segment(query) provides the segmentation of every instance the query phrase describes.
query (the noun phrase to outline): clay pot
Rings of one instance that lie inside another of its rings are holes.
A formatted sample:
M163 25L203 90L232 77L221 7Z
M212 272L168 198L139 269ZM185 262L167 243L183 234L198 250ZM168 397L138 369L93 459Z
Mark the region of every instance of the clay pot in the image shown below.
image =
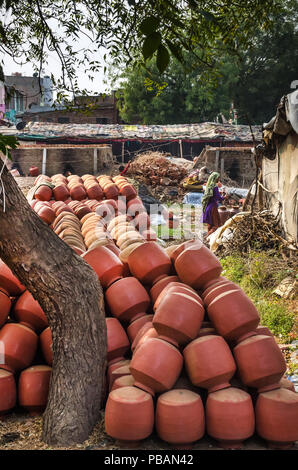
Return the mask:
M142 231L142 235L146 241L157 241L157 235L155 231L150 229Z
M131 375L126 375L119 377L114 381L111 391L115 390L122 387L133 386L134 380L133 376Z
M115 369L111 372L110 377L109 386L110 390L111 390L115 380L118 378L129 375L131 375L130 372L129 364L125 365L122 365L122 366Z
M127 333L131 343L134 341L138 333L146 323L151 322L153 318L152 314L148 315L144 315L136 320L130 323L130 324L127 329Z
M128 184L125 184L120 187L120 191L119 191L121 196L126 197L126 198L128 201L135 198L137 195L137 193L135 189L131 184L127 183Z
M238 289L241 290L240 287L233 283L229 281L218 281L203 291L201 296L203 300L205 305L208 307L209 304L217 297L223 293L228 292L226 291Z
M178 277L174 275L175 276L169 276L165 277L154 284L154 285L150 290L150 294L152 301L153 305L155 303L159 295L167 285L168 285L172 282L179 282L179 278Z
M281 388L275 390L260 394L257 400L255 409L256 421L256 430L259 436L268 441L268 447L275 449L287 449L291 448L294 442L298 440L298 394L292 392L292 391Z
M117 362L123 359L124 354L129 350L130 343L124 329L120 323L116 318L106 318L107 336L107 359L110 366L113 362Z
M12 296L17 296L23 293L26 289L20 282L5 263L0 259L0 287L4 289L6 291Z
M93 185L88 187L87 192L87 194L90 199L94 199L99 201L103 199L104 197L104 193L100 186L97 184L93 184Z
M9 295L7 291L1 288L0 289L0 327L4 324L9 314L11 306L11 301Z
M49 186L45 185L41 185L35 192L34 194L34 198L40 201L48 201L52 198L53 192L51 188Z
M103 185L103 188L106 199L117 199L119 194L119 191L117 185L113 183L109 183L111 184Z
M0 418L8 412L12 410L16 405L16 394L17 396L15 379L12 373L8 371L0 369Z
M195 248L200 249L202 245L201 241L196 239L192 239L182 243L183 244L176 245L172 245L169 248L172 262L175 263L176 260L179 255L188 248ZM168 213L166 210L163 215L167 220L168 218ZM175 247L174 249L172 248Z
M121 359L120 361L114 362L108 366L107 373L107 380L109 384L111 381L112 376L112 372L121 367L129 365L131 361L127 359Z
M157 433L160 438L178 448L186 448L203 437L205 429L205 422L204 409L201 398L197 393L184 389L175 389L162 394L158 397L157 401L155 419L155 424Z
M134 385L148 392L152 395L169 390L176 382L182 369L183 362L183 358L179 351L172 345L158 338L152 338L143 343L135 352L131 361L130 370L135 380Z
M255 426L255 422L254 409L250 395L244 391L237 388L231 387L226 389L217 391L208 395L206 406L206 422L207 432L210 436L218 441L220 446L226 449L238 449L242 447L242 442L250 437L254 434Z
M53 361L52 342L52 336L50 327L47 327L41 334L39 338L40 340L40 344L43 355L46 362L49 366L52 366Z
M154 409L152 397L147 393L135 387L122 387L110 392L105 409L105 430L107 434L113 438L131 444L147 438L152 433L154 424Z
M31 177L37 177L39 175L39 171L38 167L34 166L35 167L30 167L29 172Z
M152 321L148 321L140 328L135 337L131 345L131 349L133 353L134 352L141 339L147 332L148 331L153 328L153 324ZM152 317L153 319L153 314Z
M44 206L39 209L37 213L42 220L48 225L51 225L54 221L56 217L55 211L52 209L48 207Z
M244 338L255 334L255 330L259 324L260 318L256 308L250 299L246 296L242 290L238 289L228 289L226 292L218 295L208 306L207 311L209 317L217 331L227 340L241 342Z
M119 258L112 251L105 247L101 246L89 251L85 253L82 257L94 270L98 277L100 282L104 288L108 288L111 284L117 280L121 279L123 276L123 265Z
M106 301L111 311L112 315L119 319L120 321L129 322L136 320L138 318L143 316L150 304L150 298L147 292L140 282L135 277L130 277L121 279L115 282L112 286L107 289L105 296Z
M195 289L201 289L210 281L219 277L222 270L221 264L215 255L206 247L202 244L194 244L194 246L187 248L176 258L175 267L177 274L181 281L189 285Z
M153 310L156 311L165 296L172 292L177 292L188 295L201 302L201 300L198 294L191 287L184 284L183 283L174 281L175 282L170 282L161 292L154 303Z
M186 370L191 381L195 386L208 389L209 393L225 388L230 387L230 380L236 372L236 365L229 347L222 337L213 335L209 335L197 339L193 341L185 348L183 352Z
M4 354L5 368L15 372L26 368L31 364L37 349L38 337L34 331L24 325L18 324L10 323L4 325L0 331L0 345L2 340Z
M71 188L70 189L70 195L73 200L80 201L86 198L86 192L83 186L81 185L76 185Z
M19 298L16 303L14 307L14 315L19 322L24 325L32 329L38 333L45 329L48 325L48 321L42 309L37 301L33 297L29 291L25 291Z
M139 347L149 339L152 338L158 338L159 336L155 328L153 327L150 328L146 329L146 330L141 336L140 334L140 338L135 344L135 348L132 344L131 348L134 354L136 352ZM149 323L145 325L145 326L149 324Z
M161 339L168 341L175 346L184 345L196 338L199 333L205 312L203 304L199 296L197 299L185 293L180 292L170 291L163 298L155 312L152 323Z
M53 190L53 194L56 201L64 201L68 199L70 195L69 191L66 185L64 184L57 184Z
M133 219L133 223L137 230L139 230L141 233L146 230L150 228L150 218L147 213L148 212L143 212L139 214Z
M284 388L289 390L295 392L295 388L294 384L290 380L285 377L284 377L279 381L280 388Z
M37 365L22 371L20 375L18 386L18 400L20 405L34 415L42 413L46 407L47 403L50 381L52 368L45 365Z
M128 263L130 272L144 284L152 284L169 273L171 268L171 263L170 259L164 250L155 242L145 242L134 250L128 257Z
M272 390L279 387L279 382L283 376L286 370L286 363L282 353L279 347L276 343L273 337L268 336L256 335L243 341L234 348L233 352L237 365L239 374L243 383L249 387L258 388L259 393Z

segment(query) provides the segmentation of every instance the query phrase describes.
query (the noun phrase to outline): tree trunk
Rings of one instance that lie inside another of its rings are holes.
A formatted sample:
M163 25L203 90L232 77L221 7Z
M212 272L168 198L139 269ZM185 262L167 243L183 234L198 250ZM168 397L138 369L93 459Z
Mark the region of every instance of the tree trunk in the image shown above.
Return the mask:
M98 279L92 268L58 237L39 217L31 208L12 176L5 167L2 175L2 179L6 195L6 208L3 212L3 196L0 192L0 256L40 304L48 319L53 338L53 368L48 402L43 421L43 439L46 443L56 445L68 445L85 441L99 418L103 392L106 363L106 330L103 295Z

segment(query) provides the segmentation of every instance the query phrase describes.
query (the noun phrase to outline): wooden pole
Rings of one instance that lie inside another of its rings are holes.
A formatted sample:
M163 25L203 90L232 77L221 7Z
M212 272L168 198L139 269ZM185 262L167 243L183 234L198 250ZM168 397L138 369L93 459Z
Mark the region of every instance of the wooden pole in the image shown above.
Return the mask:
M183 158L183 152L182 145L182 141L183 140L179 139L180 153L180 158Z

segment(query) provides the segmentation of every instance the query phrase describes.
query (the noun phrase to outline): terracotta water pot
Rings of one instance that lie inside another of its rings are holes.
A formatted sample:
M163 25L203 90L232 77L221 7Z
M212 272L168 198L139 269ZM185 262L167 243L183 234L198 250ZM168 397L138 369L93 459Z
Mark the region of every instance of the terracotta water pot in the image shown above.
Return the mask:
M189 286L180 282L173 281L175 282L170 282L161 292L154 303L153 310L156 311L165 296L172 292L177 292L188 295L197 300L201 302L202 302L199 296L196 291L195 291Z
M128 366L129 365L131 361L127 359L122 359L116 362L111 362L113 363L109 365L107 369L107 382L109 383L111 382L112 372L117 369L124 366Z
M46 365L37 365L22 371L20 375L18 386L18 400L20 405L34 415L42 413L46 407L47 403L52 368Z
M236 365L232 354L228 345L222 337L213 335L209 335L197 339L193 341L185 348L183 352L186 370L191 381L195 386L208 389L209 393L225 388L230 387L230 380L236 372Z
M272 390L275 388L279 388L279 382L283 376L286 370L286 362L280 349L273 337L261 335L255 335L241 342L234 348L233 352L237 365L239 374L243 383L249 387L258 388L259 393Z
M126 375L116 378L113 384L112 389L111 391L115 390L119 388L130 386L133 386L134 380L133 376L131 375Z
M159 295L167 285L168 285L172 282L179 282L179 280L178 276L172 275L174 276L167 276L163 278L154 284L154 285L150 290L150 294L152 301L153 305L155 303Z
M87 192L87 194L90 199L94 199L99 201L103 199L104 197L104 193L101 187L97 184L93 184L93 185L88 187Z
M103 188L106 199L117 199L119 194L119 190L116 184L112 183L109 184L104 186L104 185L102 186Z
M115 380L118 378L129 375L131 375L130 372L129 364L126 364L114 369L111 373L110 375L109 388L111 390Z
M106 247L102 246L89 251L85 253L82 257L94 270L98 277L100 282L104 288L108 288L112 283L119 279L123 277L123 265L118 256Z
M239 289L229 289L224 293L220 294L208 305L207 312L210 319L219 333L226 339L231 341L235 340L239 342L245 338L255 334L255 330L259 324L260 318L257 310L253 303L243 291Z
M199 289L204 288L207 283L214 279L218 278L222 272L222 268L220 263L216 256L206 247L202 243L200 248L198 244L194 244L194 246L186 248L176 259L175 263L175 267L177 274L181 281L189 285L195 289Z
M144 231L150 228L150 218L147 213L148 212L141 212L143 213L139 213L133 220L133 223L137 230L138 230L142 233Z
M0 327L4 324L7 319L8 316L11 308L11 300L8 292L0 287Z
M129 255L128 260L129 268L132 274L145 284L152 284L158 281L162 276L165 277L170 271L171 267L171 263L170 259L164 250L155 242L145 242L137 248Z
M86 198L86 192L83 186L78 184L70 188L70 195L73 200L80 201Z
M35 177L37 177L39 175L39 171L38 167L34 166L35 167L30 167L29 171L30 175L30 176Z
M59 183L61 184L57 184L53 190L53 194L56 201L64 201L69 198L70 194L70 193L66 185Z
M50 327L48 327L42 332L39 338L40 345L43 356L47 364L50 366L53 364L53 357L52 344L53 342L52 337L52 333Z
M5 370L0 369L0 421L1 417L13 409L16 405L16 394L17 396L16 385L14 375L10 372Z
M10 296L17 296L23 293L26 289L20 282L5 263L0 259L0 287L2 288L10 294Z
M294 442L298 440L298 394L284 388L280 388L269 392L259 394L256 404L255 410L256 420L256 430L259 436L260 436L267 441L270 448L282 450L291 448Z
M127 334L132 344L138 333L146 323L151 322L152 322L153 315L152 314L146 315L144 314L143 316L132 322L130 324L127 328Z
M204 409L201 398L197 393L184 389L175 389L162 394L158 397L157 401L155 419L155 424L157 433L160 438L178 448L189 448L189 446L203 437L205 430L205 422Z
M213 279L206 284L205 283L204 290L202 293L202 297L203 299L206 290L214 286L219 283L224 282L233 282L228 280L228 279L223 276L219 276L218 278Z
M153 328L153 324L152 321L148 321L140 328L135 337L131 345L131 349L133 353L134 352L141 339L147 332L148 331ZM153 316L152 314L152 318L153 320Z
M124 329L120 323L116 318L106 318L107 336L107 359L110 365L111 364L120 360L123 359L124 354L129 350L130 343L128 338Z
M175 346L184 345L196 338L199 333L204 316L205 310L202 302L200 298L195 298L187 293L185 292L169 291L163 298L155 312L152 323L160 338L168 341Z
M48 201L52 198L53 192L51 188L49 186L45 185L41 185L35 192L34 194L34 198L40 201Z
M4 352L5 368L7 368L14 372L24 369L31 364L37 349L38 337L34 331L24 325L18 324L10 323L4 325L0 331L0 345L2 343Z
M55 211L52 209L48 207L44 206L39 209L37 213L39 216L46 224L51 225L54 221L56 217Z
M130 201L129 202L127 205L127 214L133 217L135 217L140 214L142 213L146 213L146 209L143 204L143 203L135 199L134 199Z
M230 387L226 389L217 391L208 395L206 406L206 422L207 432L210 436L218 441L220 446L226 449L238 449L242 447L242 442L250 437L254 434L255 426L255 418L253 404L250 395L244 391L237 388Z
M154 409L152 397L147 393L135 387L122 387L110 392L105 409L105 430L108 435L117 440L126 442L130 445L136 444L140 441L149 437L153 430L154 422Z
M150 298L147 292L140 282L135 277L129 277L118 280L107 289L105 296L106 301L113 315L121 321L127 322L131 322L143 316L150 304Z
M14 315L19 322L24 325L32 329L38 333L45 329L48 325L48 321L42 309L37 301L33 297L29 291L25 291L19 298L16 303L14 307Z
M155 328L153 327L146 329L146 331L141 336L139 340L136 343L135 349L132 344L131 348L134 354L140 346L149 339L152 338L158 338L159 336Z
M169 390L176 382L182 369L183 363L183 358L179 351L172 345L167 342L157 338L152 338L143 343L135 352L131 361L130 370L135 380L134 385L152 394L159 393Z
M137 195L137 193L135 189L131 184L128 183L121 186L119 192L121 196L126 197L126 198L128 201L135 198Z
M214 299L223 293L228 292L226 291L238 289L241 290L239 286L230 281L218 281L208 288L203 291L201 296L204 303L207 307Z
M173 263L175 263L176 260L179 255L189 247L195 248L194 247L200 248L202 244L200 240L193 239L182 243L182 244L177 245L173 245L169 247L168 248L170 252L170 256ZM168 214L165 210L164 215L165 219L168 219Z

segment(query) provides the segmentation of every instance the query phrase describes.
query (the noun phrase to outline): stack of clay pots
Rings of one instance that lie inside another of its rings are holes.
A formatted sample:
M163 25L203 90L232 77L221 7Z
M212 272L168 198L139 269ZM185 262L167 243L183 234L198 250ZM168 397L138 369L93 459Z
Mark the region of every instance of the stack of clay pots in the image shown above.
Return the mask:
M39 304L18 280L7 266L0 259L0 391L0 420L19 405L33 415L42 413L46 407L51 374L51 369L42 353L41 338L43 334L48 329L48 321Z

